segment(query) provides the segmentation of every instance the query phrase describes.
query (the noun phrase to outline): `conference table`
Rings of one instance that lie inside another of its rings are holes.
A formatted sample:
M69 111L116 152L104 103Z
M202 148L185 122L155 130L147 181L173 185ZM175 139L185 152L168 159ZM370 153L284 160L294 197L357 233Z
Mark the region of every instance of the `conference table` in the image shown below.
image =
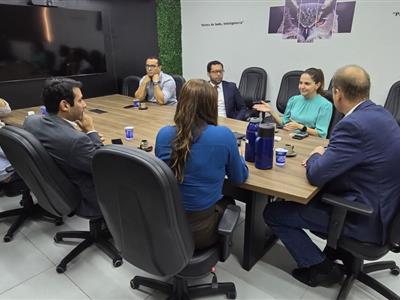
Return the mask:
M269 170L256 169L253 163L247 162L249 170L249 177L245 183L238 185L233 185L226 179L223 194L234 198L246 204L244 242L242 257L242 267L248 270L273 246L276 240L264 223L262 214L265 206L273 196L304 204L311 200L318 192L318 188L310 185L306 178L305 169L301 163L316 146L326 145L329 141L310 136L302 140L294 140L288 131L280 129L275 135L282 139L275 142L275 148L283 147L287 144L293 145L297 156L287 158L285 166L279 167L275 165ZM88 113L93 117L96 131L104 135L105 144L110 144L112 139L121 138L126 146L139 147L141 140L145 139L154 147L157 133L162 126L174 124L173 119L176 106L161 106L157 104L147 103L147 110L140 110L130 107L134 98L116 94L86 99ZM21 125L27 115L28 111L33 111L37 114L41 113L39 107L28 108L15 110L3 120L8 124L15 125ZM218 117L219 125L228 126L233 132L246 133L247 122ZM134 139L126 141L124 128L128 126L134 126ZM244 142L240 147L244 154Z

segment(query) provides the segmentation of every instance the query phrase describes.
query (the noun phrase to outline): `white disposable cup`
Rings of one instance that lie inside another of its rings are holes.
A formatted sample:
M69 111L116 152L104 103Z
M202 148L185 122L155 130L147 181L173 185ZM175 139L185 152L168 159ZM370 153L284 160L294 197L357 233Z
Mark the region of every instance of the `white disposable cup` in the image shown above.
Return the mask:
M282 148L278 148L276 149L275 150L275 163L276 165L281 167L285 165L286 161L286 155L288 151L287 149Z

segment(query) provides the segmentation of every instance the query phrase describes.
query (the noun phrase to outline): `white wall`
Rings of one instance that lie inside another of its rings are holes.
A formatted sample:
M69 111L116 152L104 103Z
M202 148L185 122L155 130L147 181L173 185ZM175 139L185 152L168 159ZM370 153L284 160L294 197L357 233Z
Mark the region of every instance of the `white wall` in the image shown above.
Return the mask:
M375 102L383 105L390 87L394 82L400 80L400 16L396 16L394 12L400 12L400 1L364 0L357 0L351 33L336 33L329 39L316 40L312 43L306 44L297 43L296 40L283 40L281 34L268 34L269 8L273 6L284 6L285 0L268 1L264 0L255 1L237 0L181 0L182 8L182 38L183 70L184 76L187 80L191 78L207 78L206 65L208 61L216 59L222 61L225 66L225 79L239 83L241 73L246 67L257 66L264 68L268 74L267 98L274 102L278 92L281 78L283 74L290 70L303 69L310 67L317 67L323 69L328 84L335 70L346 64L358 64L362 66L370 73L372 84L371 97ZM243 20L243 24L205 27L200 24L220 22L236 22Z

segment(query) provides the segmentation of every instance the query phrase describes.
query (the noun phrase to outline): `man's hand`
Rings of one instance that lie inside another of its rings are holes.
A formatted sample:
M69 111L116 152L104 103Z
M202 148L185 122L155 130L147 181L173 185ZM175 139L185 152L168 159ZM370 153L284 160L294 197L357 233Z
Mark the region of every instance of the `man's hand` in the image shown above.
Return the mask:
M85 133L96 130L94 128L93 120L91 116L84 112L81 120L74 121L76 122L76 123L81 129L84 133Z
M273 111L273 109L270 104L267 103L263 101L261 101L261 104L256 104L252 107L258 111L265 112L269 112Z
M7 103L6 101L0 98L0 108L2 108L6 107Z
M320 153L318 154L323 155L325 151L325 148L321 146L317 146L314 150L310 152L309 157L316 153ZM302 163L303 166L306 167L307 167L307 163L308 159L309 158L305 159Z
M104 135L98 132L98 136L99 136L101 142L104 143L105 141Z
M322 146L318 146L312 151L311 151L309 156L314 155L312 154L318 153L322 155L324 154L325 150L326 149Z
M154 74L152 79L154 84L154 82L159 82L160 79L159 74Z
M147 84L148 83L153 79L148 75L146 75L143 80L143 83Z

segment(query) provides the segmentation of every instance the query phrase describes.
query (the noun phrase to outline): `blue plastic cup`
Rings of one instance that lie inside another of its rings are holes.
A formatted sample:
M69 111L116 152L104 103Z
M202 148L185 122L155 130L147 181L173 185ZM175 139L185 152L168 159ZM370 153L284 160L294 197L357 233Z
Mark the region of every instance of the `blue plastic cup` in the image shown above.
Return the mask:
M133 108L135 109L139 109L140 102L139 104L140 101L138 99L134 99L133 102Z
M283 167L285 165L286 161L286 157L288 150L283 148L277 148L275 151L275 164L278 166Z
M125 127L125 136L126 140L132 140L134 137L134 127L132 126L129 126Z

